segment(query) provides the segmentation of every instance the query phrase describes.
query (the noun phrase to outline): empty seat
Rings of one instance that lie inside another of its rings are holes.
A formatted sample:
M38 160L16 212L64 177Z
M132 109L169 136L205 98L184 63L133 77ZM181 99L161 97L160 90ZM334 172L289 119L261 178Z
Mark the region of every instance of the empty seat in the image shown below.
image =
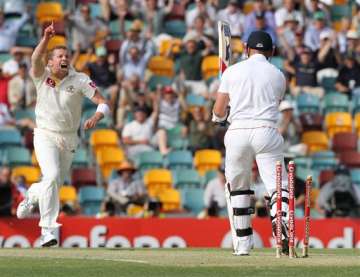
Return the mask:
M297 97L297 105L299 113L318 113L320 108L320 98L311 94L303 93Z
M158 85L165 86L170 86L172 83L172 79L168 77L164 76L152 75L149 80L148 83L148 87L149 87L151 91L155 91Z
M92 148L94 153L98 153L97 152L100 148L109 147L118 147L119 143L119 139L118 135L116 131L111 129L99 129L95 130L91 133L89 142Z
M335 169L335 167L339 164L338 159L334 158L316 158L318 159L313 159L312 164L312 169L320 171L322 170Z
M96 158L100 168L101 168L102 176L106 179L108 179L113 169L119 168L121 164L125 159L125 155L122 149L120 148L111 147L107 147L105 148L101 148L97 151L97 155Z
M193 214L196 215L200 213L204 208L204 189L202 188L184 188L180 190L181 192L181 197L183 205L183 209L184 208L189 211Z
M19 109L14 111L15 118L16 120L27 119L35 120L35 110L33 109Z
M185 35L187 29L184 20L169 20L164 23L165 32L168 34L174 37L179 38L183 38Z
M48 50L50 50L58 46L67 46L67 41L65 37L60 35L54 35L49 41L47 47Z
M204 80L207 80L212 77L217 77L219 74L219 57L215 55L211 55L213 56L208 56L203 59L201 66L202 76Z
M309 157L297 157L292 160L295 162L296 167L308 168L311 167L312 161L313 160Z
M347 166L351 168L360 167L360 153L358 152L346 152L340 154L340 161Z
M62 20L64 15L63 12L62 6L60 3L56 2L42 2L37 5L36 12L36 17L39 23L41 24L45 22L58 21Z
M72 167L76 168L81 167L87 167L89 164L89 156L87 150L83 148L78 148L75 153L74 156L72 164Z
M137 168L143 172L148 169L156 168L160 168L163 167L163 159L161 153L158 151L148 151L146 152L141 153L136 157L135 162Z
M159 51L159 55L164 56L170 51L173 54L178 54L181 50L182 40L180 39L165 39L160 42L160 43L158 51Z
M11 167L18 166L27 165L31 165L31 157L30 153L28 149L23 147L7 147L3 153L3 155L4 163Z
M352 183L356 185L360 186L360 169L351 169L350 171Z
M206 171L210 170L219 169L222 161L221 152L217 150L209 149L205 149L203 150L199 150L195 152L194 159L194 165L200 174L200 175L204 175Z
M166 189L171 188L172 186L173 181L171 171L170 171L166 169L151 169L145 172L143 180L146 187L150 196L158 196L159 194L160 193Z
M149 60L148 65L148 69L154 74L171 78L174 77L175 73L174 68L174 61L169 58L160 56L154 56Z
M326 133L319 131L308 131L303 133L302 138L302 143L306 144L308 148L308 151L310 154L316 152L320 151L329 150L328 149L329 142Z
M330 158L334 158L336 157L336 153L330 150L326 150L328 151L319 151L312 154L311 157L313 159Z
M206 100L203 96L199 95L191 94L191 93L186 96L186 101L189 107L190 106L204 106L206 104Z
M244 50L244 45L242 41L240 40L242 39L236 38L231 38L231 49L233 53L242 54Z
M24 176L25 178L26 185L28 186L39 181L41 176L40 169L36 167L32 166L17 166L12 169L12 175L13 177Z
M336 152L356 151L357 147L357 139L358 139L356 134L351 132L343 132L339 133L336 133L333 138L332 141L332 149Z
M201 178L199 174L196 170L192 169L178 169L173 171L174 179L174 183L177 188L192 187L200 187L201 185Z
M80 188L78 197L79 203L80 204L82 209L82 213L86 215L95 215L99 213L100 211L101 205L103 200L105 196L105 192L103 188L101 187L86 187L88 186Z
M342 18L351 16L351 11L352 13L351 7L352 6L347 4L345 5L334 5L330 6L331 20L333 21L337 21L342 19Z
M192 162L193 160L192 155L190 151L185 150L179 151L181 150L177 151L173 151L168 154L166 159L167 163L167 167L170 169L190 168L192 168Z
M343 94L337 93L329 93L331 94L326 94L324 98L324 105L325 113L334 112L348 112L349 108L349 101L348 96Z
M16 129L14 128L3 128L5 129L0 129L0 148L6 147L9 146L21 146L22 140L20 132Z
M206 185L212 180L218 177L218 170L210 170L206 171L206 172L203 177L203 184Z
M61 186L59 192L59 197L60 201L62 204L70 202L72 203L76 201L77 200L77 196L76 189L72 186Z
M331 139L336 133L343 132L352 132L352 118L350 113L346 112L335 112L331 113L328 113L325 118L325 123L328 135Z
M76 168L72 170L71 178L71 182L74 187L79 188L82 186L96 186L97 182L95 169L89 168Z
M272 58L271 56L270 62L280 70L283 70L284 68L284 58L280 56L273 56Z
M158 197L162 205L162 211L164 212L179 211L181 208L181 197L180 192L175 189L171 188L168 188L159 193Z
M322 115L318 113L309 113L305 112L307 113L302 113L300 116L300 120L303 131L310 131L317 130L321 131L322 129L323 121L324 119Z
M335 90L336 77L323 77L321 80L321 86L327 91Z

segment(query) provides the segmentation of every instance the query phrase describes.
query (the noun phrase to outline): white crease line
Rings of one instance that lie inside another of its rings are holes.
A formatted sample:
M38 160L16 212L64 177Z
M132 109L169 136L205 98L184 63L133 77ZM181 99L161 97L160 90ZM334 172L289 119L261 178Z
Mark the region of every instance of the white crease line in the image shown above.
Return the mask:
M134 263L149 264L149 262L140 260L124 259L95 259L98 260L112 261L117 262L127 262Z

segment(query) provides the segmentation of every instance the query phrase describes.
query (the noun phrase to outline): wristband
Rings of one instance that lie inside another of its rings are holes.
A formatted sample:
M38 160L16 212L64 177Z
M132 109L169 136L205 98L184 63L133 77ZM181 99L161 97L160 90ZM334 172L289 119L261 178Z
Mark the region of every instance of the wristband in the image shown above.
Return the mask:
M221 117L217 116L213 111L212 117L212 121L216 123L220 123L224 122L227 118L227 114L223 117Z
M110 110L108 105L104 103L100 103L97 107L97 108L96 112L100 112L101 113L105 116L111 115L110 114Z

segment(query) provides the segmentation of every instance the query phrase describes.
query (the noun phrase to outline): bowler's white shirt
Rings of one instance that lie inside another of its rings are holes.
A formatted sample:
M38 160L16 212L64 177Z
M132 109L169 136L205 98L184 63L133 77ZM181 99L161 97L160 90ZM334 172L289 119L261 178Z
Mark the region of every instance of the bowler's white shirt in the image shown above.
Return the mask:
M43 75L39 78L35 78L32 76L37 92L37 100L35 110L37 128L62 133L76 133L80 125L83 97L85 96L91 99L94 95L96 90L96 86L86 74L77 72L71 68L68 75L56 85L55 80L52 76L50 70L46 68Z
M230 100L230 113L228 120L231 124L230 128L253 128L265 126L275 127L279 117L279 112L278 108L280 102L284 96L286 88L286 81L283 73L268 61L264 55L256 54L246 60L235 64L227 68L221 77L221 81L219 89L219 93L228 93Z

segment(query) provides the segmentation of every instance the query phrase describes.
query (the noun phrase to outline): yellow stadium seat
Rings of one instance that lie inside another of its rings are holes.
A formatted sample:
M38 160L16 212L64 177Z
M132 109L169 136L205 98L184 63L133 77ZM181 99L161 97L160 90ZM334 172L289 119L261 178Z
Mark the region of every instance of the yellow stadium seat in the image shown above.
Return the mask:
M25 177L25 181L27 186L29 186L34 183L38 182L41 176L40 169L36 167L32 166L17 166L19 167L14 167L12 171L12 176L15 177L21 176L21 175Z
M80 54L76 61L74 66L76 70L85 72L85 73L89 74L89 72L85 70L84 69L86 64L92 62L94 62L96 59L96 55L94 54L88 55L90 54Z
M125 155L122 149L118 147L104 147L106 148L101 148L97 151L96 155L97 161L98 164L101 169L102 174L105 179L109 179L108 178L113 170L118 168L125 159Z
M329 141L327 136L325 132L319 131L308 131L303 133L302 138L302 143L304 143L307 145L309 154L311 154L320 151L328 150L329 145Z
M340 21L334 21L332 24L333 29L337 32L340 32L342 28L342 22Z
M253 10L253 2L251 1L247 1L244 3L243 12L245 15L251 13Z
M156 75L163 76L171 78L174 77L175 73L174 68L174 61L171 59L166 57L160 56L153 56L149 61L148 65L148 69L154 74Z
M50 39L48 45L47 44L47 49L50 50L54 48L54 47L61 46L67 46L67 41L65 37L64 36L56 35Z
M328 135L331 139L336 133L343 132L352 132L352 117L350 113L346 112L331 112L333 113L328 113L325 118L325 123Z
M111 129L97 129L99 130L94 130L91 134L89 142L91 146L94 153L98 153L97 152L100 148L109 147L115 147L115 148L119 146L119 138L117 132Z
M75 202L77 199L77 194L76 189L72 186L61 186L59 192L59 198L61 203L71 202Z
M215 55L211 55L213 56L208 56L203 59L201 67L202 72L202 76L204 80L207 80L212 77L217 77L219 74L219 57Z
M37 5L36 13L36 17L39 23L42 24L45 22L58 21L62 20L64 16L63 9L61 3L55 2L42 2Z
M237 53L239 54L243 53L244 48L243 41L242 43L241 39L237 38L232 38L231 41L231 48L233 53Z
M131 204L127 207L126 211L128 216L133 217L138 217L143 215L145 211L144 207L139 205Z
M311 208L315 208L315 204L317 200L318 196L320 192L320 189L316 188L312 188L311 190L310 197L310 204Z
M169 39L163 40L160 42L159 51L159 55L161 56L165 56L168 52L171 46L171 42L173 44L172 46L171 53L176 54L180 52L181 47L182 43L181 39L180 39L174 38L176 39Z
M154 197L159 195L159 193L160 193L166 189L171 188L173 183L171 171L170 171L166 169L153 169L146 171L144 175L144 183L147 188L149 195Z
M171 188L163 190L159 195L158 194L159 199L162 204L162 211L166 212L175 211L179 211L181 208L181 199L180 192L175 189ZM201 201L202 201L202 199L198 200Z
M219 169L222 162L221 152L217 150L209 149L205 149L203 150L199 150L195 152L194 159L194 165L197 170L202 177L208 170L214 170Z

